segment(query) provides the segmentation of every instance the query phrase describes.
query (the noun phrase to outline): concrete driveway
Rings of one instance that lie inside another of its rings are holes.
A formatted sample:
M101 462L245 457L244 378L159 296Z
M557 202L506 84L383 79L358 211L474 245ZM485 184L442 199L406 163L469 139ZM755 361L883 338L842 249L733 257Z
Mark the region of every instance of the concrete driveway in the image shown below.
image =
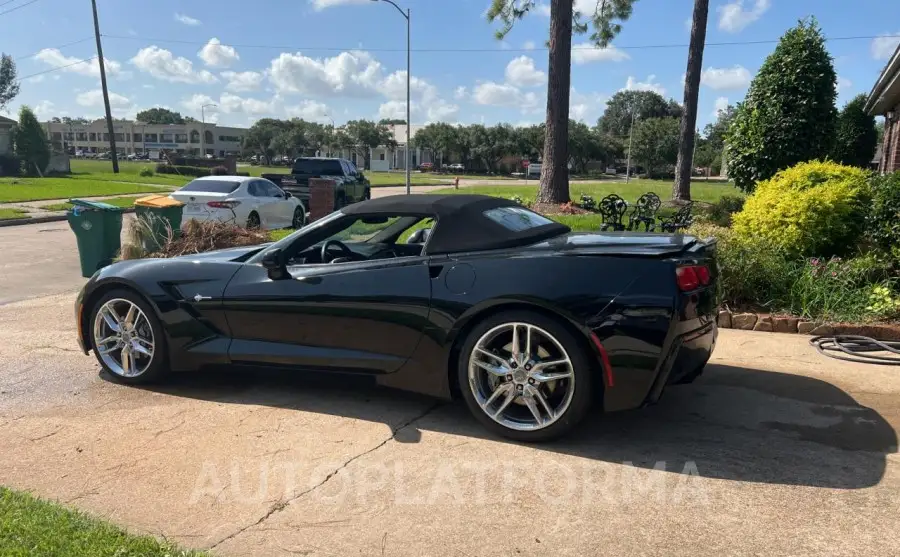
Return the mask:
M625 414L592 417L586 427L562 442L535 446L515 444L486 434L463 407L390 391L287 374L202 373L175 377L163 385L145 389L121 386L101 375L95 360L75 350L71 293L9 303L0 312L0 483L73 505L131 528L223 555L454 555L458 556L810 554L879 555L896 554L900 507L900 468L896 452L900 410L900 374L897 369L841 363L817 355L801 336L725 330L707 373L693 385L670 388L658 406Z

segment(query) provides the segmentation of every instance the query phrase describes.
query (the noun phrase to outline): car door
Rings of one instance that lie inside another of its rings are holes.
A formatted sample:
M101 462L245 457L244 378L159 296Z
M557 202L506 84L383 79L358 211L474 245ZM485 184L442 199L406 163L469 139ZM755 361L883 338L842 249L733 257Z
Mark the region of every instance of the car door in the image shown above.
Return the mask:
M354 185L354 196L353 194L354 201L361 201L364 197L364 185L362 181L361 176L356 166L351 162L347 160L347 165L350 171L350 175Z
M258 180L252 180L248 186L248 193L253 199L256 209L260 216L263 224L268 228L277 227L279 219L275 200L270 194L268 190L266 181L257 179Z
M283 228L290 227L293 219L294 204L286 198L284 191L276 185L267 180L262 180L265 190L272 203L273 209L277 223L273 220L273 227L277 225L278 227Z
M246 264L229 283L224 294L224 308L233 337L229 351L231 361L238 364L258 364L324 371L382 374L396 372L413 353L427 325L431 292L429 269L425 257L402 257L372 261L290 266L288 279L272 280L260 264Z

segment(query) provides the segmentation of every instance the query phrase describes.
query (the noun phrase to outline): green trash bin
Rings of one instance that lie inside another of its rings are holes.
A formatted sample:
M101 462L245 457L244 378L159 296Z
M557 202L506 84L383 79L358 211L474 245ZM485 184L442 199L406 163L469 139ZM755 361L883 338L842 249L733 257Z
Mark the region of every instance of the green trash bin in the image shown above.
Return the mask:
M171 230L175 238L179 235L182 221L183 203L162 195L151 195L135 200L134 204L136 216L148 224L150 234L143 237L142 246L145 251L151 253L159 250L165 243Z
M80 264L83 277L90 277L99 269L111 264L121 249L122 209L106 203L72 198L69 202L75 206L67 212L67 220L76 237L79 252Z

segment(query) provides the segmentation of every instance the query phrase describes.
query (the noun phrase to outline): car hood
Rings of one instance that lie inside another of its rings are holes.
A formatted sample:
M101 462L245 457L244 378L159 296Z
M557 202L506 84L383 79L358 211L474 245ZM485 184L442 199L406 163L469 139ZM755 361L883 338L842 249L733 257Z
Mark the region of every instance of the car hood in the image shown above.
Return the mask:
M201 261L230 261L243 260L249 255L271 245L271 243L264 243L255 245L221 249L197 254L193 254L180 256L174 259L187 259Z

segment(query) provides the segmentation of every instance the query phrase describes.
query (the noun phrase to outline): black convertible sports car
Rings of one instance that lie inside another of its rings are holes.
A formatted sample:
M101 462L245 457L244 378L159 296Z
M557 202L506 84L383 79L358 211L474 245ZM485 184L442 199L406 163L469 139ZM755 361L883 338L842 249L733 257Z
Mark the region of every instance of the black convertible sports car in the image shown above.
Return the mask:
M579 423L594 403L611 412L656 402L667 384L691 381L701 373L717 340L715 244L682 235L607 233L571 233L569 228L505 199L473 195L415 195L385 197L348 206L272 244L172 258L122 261L96 272L77 297L76 310L79 342L85 353L92 349L105 371L126 384L157 380L166 373L222 364L371 375L380 384L440 397L461 396L478 419L492 431L518 440L534 441L558 437Z

